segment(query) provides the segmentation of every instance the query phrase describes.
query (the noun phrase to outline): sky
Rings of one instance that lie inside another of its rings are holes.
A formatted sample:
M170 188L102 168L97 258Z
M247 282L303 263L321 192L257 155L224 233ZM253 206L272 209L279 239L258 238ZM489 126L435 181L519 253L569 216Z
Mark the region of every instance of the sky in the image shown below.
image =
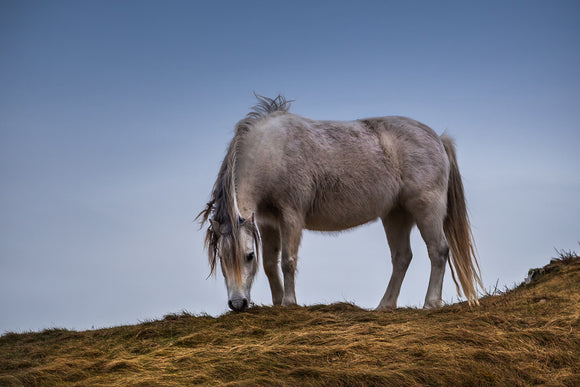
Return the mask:
M255 105L254 92L270 97L280 93L293 100L291 112L315 119L347 120L388 115L407 115L455 138L485 287L489 290L510 288L524 280L529 268L546 265L557 249L579 250L580 235L580 26L578 1L404 1L193 2L189 1L3 1L0 7L0 334L58 327L80 330L136 323L183 311L216 316L227 311L227 295L222 275L208 278L209 270L202 240L204 231L193 220L206 203L236 123ZM296 290L299 305L350 301L364 308L376 308L385 290L392 266L382 226L376 222L336 236L305 231L300 249ZM399 306L422 307L431 266L424 245L416 229L412 235L413 258L399 297ZM272 304L267 280L260 269L251 294L255 304ZM448 268L442 296L447 303L458 301Z

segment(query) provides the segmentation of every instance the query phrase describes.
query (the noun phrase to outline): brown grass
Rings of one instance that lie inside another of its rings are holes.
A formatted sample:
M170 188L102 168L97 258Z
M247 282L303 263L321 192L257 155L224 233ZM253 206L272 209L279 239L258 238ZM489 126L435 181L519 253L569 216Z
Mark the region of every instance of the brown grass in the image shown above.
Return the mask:
M148 322L137 325L82 332L54 329L38 333L6 334L0 338L0 385L73 385L86 386L111 385L158 386L202 384L207 385L483 385L580 385L580 258L571 256L550 264L528 284L502 294L483 298L479 307L470 307L465 303L448 306L437 310L398 309L390 312L367 311L350 304L321 305L306 307L255 307L241 314L228 313L217 318L184 314L166 316L162 321Z

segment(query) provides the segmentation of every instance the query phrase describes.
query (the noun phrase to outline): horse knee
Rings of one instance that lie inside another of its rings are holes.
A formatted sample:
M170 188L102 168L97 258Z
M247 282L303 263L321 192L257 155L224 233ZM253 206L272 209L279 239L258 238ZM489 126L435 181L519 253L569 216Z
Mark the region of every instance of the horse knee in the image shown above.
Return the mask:
M403 270L407 270L408 267L412 259L412 252L410 248L406 250L394 252L392 255L392 262L393 266L399 269Z
M278 273L278 267L279 261L277 260L264 260L263 265L266 275L269 276L273 275Z
M443 242L445 243L440 247L438 252L440 257L446 262L449 256L449 252L450 250L448 245L447 242Z
M296 259L297 258L288 256L286 257L283 256L281 265L282 267L282 271L285 273L291 273L295 272L296 268Z
M441 266L445 266L447 262L449 255L449 247L447 242L443 242L437 247L433 249L429 249L429 256L433 265Z

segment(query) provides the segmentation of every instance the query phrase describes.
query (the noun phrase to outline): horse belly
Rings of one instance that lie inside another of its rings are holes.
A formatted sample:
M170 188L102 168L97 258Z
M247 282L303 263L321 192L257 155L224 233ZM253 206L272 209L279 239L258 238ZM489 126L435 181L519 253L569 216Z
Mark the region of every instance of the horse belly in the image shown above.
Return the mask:
M317 192L312 205L305 218L305 225L307 229L318 231L338 231L347 229L361 225L375 220L385 214L392 205L394 201L394 190L386 184L378 183L372 187L357 187L357 189L348 188L333 190L326 190L323 192Z
M377 219L378 215L374 214L374 216L341 218L341 217L322 215L324 216L311 215L307 217L305 227L306 229L314 231L327 231L329 232L346 230L352 228L368 223Z

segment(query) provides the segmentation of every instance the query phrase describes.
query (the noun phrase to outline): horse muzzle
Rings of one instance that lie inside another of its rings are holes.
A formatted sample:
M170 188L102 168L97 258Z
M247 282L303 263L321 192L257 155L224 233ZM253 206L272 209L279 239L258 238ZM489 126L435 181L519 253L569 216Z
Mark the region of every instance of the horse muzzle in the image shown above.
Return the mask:
M243 311L247 309L249 305L249 303L248 299L244 297L245 298L238 298L232 299L228 301L228 305L232 311L240 312Z

